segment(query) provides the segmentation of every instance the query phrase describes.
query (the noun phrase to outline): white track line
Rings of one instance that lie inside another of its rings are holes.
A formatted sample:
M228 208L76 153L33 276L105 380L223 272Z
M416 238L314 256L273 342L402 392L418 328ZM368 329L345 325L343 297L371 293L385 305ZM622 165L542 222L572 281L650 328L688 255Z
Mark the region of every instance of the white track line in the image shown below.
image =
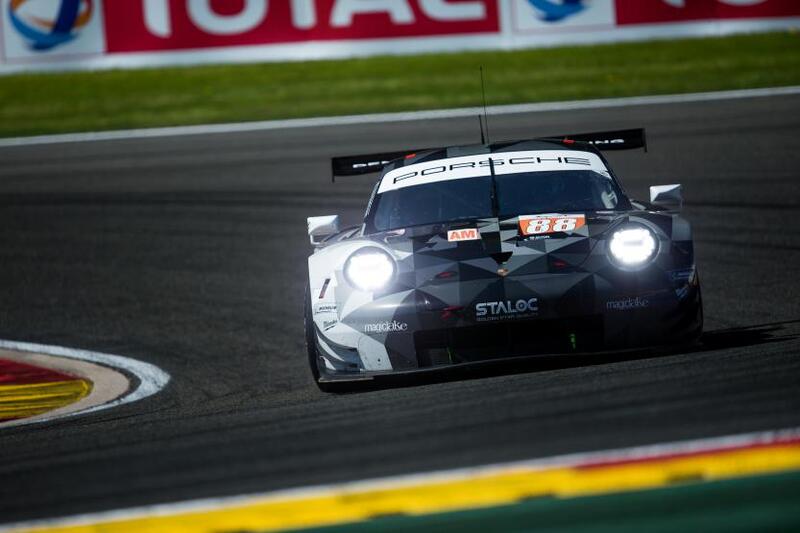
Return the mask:
M19 532L34 529L73 527L149 517L168 516L203 511L210 511L275 501L304 499L356 492L375 491L434 483L453 481L480 476L489 476L517 470L542 470L556 468L573 468L581 466L684 455L716 451L733 450L752 446L793 442L800 438L800 428L787 429L683 441L594 452L573 454L515 462L382 478L269 492L258 494L202 499L77 515L68 517L24 522L0 526L0 533Z
M402 122L469 117L484 113L481 107L391 113L355 115L344 116L202 125L109 131L10 138L0 139L0 148L51 144L169 137L212 134L220 134L316 127L357 125L393 122ZM793 95L800 95L800 86L682 94L539 103L493 106L488 109L491 115L503 115L555 111L581 110L635 106L733 100L762 97Z
M135 377L140 382L125 394L110 402L74 412L52 417L37 418L23 423L39 423L57 419L90 413L115 407L140 400L155 394L161 390L169 383L170 375L151 364L121 356L55 346L12 341L0 340L0 348L22 352L31 352L81 360L99 364L115 369L120 369L126 371Z

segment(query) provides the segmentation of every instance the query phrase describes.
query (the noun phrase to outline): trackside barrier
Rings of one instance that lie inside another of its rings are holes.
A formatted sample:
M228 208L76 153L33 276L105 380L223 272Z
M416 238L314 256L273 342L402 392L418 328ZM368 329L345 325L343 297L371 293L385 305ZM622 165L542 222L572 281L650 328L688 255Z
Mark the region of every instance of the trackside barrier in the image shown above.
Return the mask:
M595 43L668 37L760 31L800 26L800 2L793 0L235 0L0 0L0 73L61 69L135 68L163 65L299 60L478 49L510 49L578 43Z

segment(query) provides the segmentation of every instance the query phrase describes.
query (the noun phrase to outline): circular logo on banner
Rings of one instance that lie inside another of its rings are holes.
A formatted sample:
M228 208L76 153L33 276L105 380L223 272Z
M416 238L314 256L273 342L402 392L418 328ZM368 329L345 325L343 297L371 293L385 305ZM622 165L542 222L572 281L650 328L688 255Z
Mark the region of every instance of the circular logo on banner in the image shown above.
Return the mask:
M45 51L73 40L79 35L79 31L88 24L92 17L93 11L93 0L11 0L9 4L9 17L13 26L34 50Z
M542 19L547 22L557 22L563 20L580 12L585 9L584 0L563 0L559 1L547 0L528 0L533 7L541 12Z

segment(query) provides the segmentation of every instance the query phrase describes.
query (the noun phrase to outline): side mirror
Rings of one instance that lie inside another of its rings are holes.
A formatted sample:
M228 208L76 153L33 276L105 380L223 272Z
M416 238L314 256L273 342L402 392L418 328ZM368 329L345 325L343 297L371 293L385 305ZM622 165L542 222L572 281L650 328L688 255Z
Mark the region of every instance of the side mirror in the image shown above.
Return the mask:
M682 188L680 184L673 184L667 185L650 186L650 203L657 206L665 208L669 210L681 210L683 201L682 194Z
M307 218L309 240L313 246L317 246L326 238L334 234L339 232L339 215L329 215L325 216L311 217Z

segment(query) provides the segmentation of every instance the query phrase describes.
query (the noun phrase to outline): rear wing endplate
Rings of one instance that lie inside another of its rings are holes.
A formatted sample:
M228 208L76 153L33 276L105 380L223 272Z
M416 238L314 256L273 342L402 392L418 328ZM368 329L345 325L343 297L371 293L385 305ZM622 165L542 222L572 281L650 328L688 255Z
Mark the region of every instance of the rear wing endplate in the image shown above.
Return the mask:
M646 129L640 128L638 129L632 129L602 132L568 135L556 137L563 142L575 141L576 142L586 142L593 145L599 150L605 151L643 149L647 151Z
M332 176L350 176L366 174L377 172L382 170L391 162L395 160L414 155L418 152L423 150L407 150L402 151L339 157L333 158L331 162L332 168Z

